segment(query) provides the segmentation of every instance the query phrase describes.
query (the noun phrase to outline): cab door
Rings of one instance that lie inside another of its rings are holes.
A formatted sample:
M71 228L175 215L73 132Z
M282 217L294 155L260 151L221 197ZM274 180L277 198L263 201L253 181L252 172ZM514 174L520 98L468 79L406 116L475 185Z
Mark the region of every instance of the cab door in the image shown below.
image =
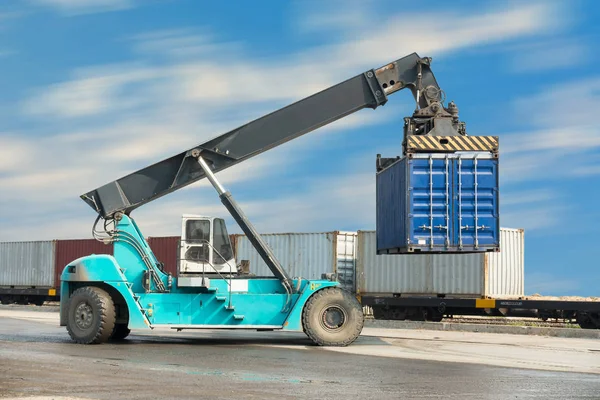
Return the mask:
M180 273L199 273L212 271L210 256L211 220L199 218L183 218L182 235L180 250Z

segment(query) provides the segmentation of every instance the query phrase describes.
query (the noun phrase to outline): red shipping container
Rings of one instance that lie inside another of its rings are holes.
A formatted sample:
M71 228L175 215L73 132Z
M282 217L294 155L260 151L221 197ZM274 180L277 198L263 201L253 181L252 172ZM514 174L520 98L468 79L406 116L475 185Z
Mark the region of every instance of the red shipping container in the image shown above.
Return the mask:
M113 254L113 244L107 245L94 239L78 239L76 240L56 240L56 246L55 269L55 280L57 289L60 285L60 276L65 266L77 258L92 254ZM178 246L181 236L170 236L166 237L149 237L147 241L154 254L158 261L164 263L164 271L171 274L173 277L177 277L177 261L179 249ZM234 235L230 235L233 246L234 244Z
M60 286L60 277L64 268L71 262L81 257L93 254L113 254L113 247L112 243L107 245L95 239L75 239L73 240L57 240L56 243L55 264L54 268L55 278L55 285L58 290Z
M164 271L171 274L175 278L177 275L179 246L180 236L170 236L166 237L149 237L147 241L151 249L158 261L164 263ZM231 234L230 237L232 247L236 241L234 239L235 235ZM234 250L233 254L235 254L235 248Z
M175 278L177 275L178 243L180 239L180 236L171 236L169 237L149 237L147 241L151 249L158 261L164 263L164 272L169 273Z

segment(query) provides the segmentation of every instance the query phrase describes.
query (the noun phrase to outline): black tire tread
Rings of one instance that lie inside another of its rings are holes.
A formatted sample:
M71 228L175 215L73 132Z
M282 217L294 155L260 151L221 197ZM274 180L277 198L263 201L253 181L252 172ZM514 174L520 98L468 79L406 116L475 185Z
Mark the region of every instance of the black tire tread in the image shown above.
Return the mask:
M71 296L67 308L70 314L71 302L74 297L81 295L86 297L91 301L95 303L100 313L100 325L92 338L82 338L78 336L73 332L69 323L67 323L67 330L71 338L76 342L80 344L97 344L107 342L113 333L115 327L116 313L114 303L110 295L101 288L92 286L85 286L75 290Z
M338 287L329 287L318 291L312 295L306 303L302 315L302 321L305 334L314 342L319 346L344 347L354 342L361 332L364 324L364 316L362 308L356 299L348 292ZM323 298L335 295L340 292L345 299L347 304L350 308L348 312L358 312L360 316L359 320L354 325L354 329L345 337L339 340L325 340L320 336L316 327L311 326L310 316L317 301Z

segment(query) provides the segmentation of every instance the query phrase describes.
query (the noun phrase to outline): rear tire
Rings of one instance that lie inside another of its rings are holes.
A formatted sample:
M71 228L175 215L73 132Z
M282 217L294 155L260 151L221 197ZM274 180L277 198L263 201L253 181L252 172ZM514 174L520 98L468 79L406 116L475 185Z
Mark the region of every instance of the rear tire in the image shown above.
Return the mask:
M361 332L364 324L364 316L362 308L357 299L348 292L336 287L329 287L321 290L313 294L309 299L305 305L302 314L302 319L304 331L310 339L318 345L323 346L346 346L354 342Z
M67 330L71 338L76 342L82 344L94 344L103 343L107 341L114 332L116 316L114 303L110 295L102 289L97 287L88 286L76 289L68 300L67 309Z

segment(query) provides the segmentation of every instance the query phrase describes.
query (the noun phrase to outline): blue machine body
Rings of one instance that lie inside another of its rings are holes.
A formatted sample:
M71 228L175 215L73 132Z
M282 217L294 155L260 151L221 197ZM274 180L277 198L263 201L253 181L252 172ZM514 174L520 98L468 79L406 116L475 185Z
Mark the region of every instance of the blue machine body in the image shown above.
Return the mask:
M499 251L499 191L498 158L489 152L457 152L455 153L439 153L413 154L402 158L377 173L376 182L377 205L376 210L377 254L408 253L465 253L495 251Z
M208 328L212 329L227 328L302 330L301 318L303 306L312 294L326 287L339 286L338 282L323 280L309 280L294 279L295 293L288 295L280 281L275 278L236 277L229 279L207 274L207 287L178 287L177 282L178 277L171 277L156 268L158 277L166 288L167 292L157 292L155 283L150 280L150 291L143 286L144 274L148 269L144 257L156 266L157 260L133 219L123 215L117 226L119 232L114 243L114 255L90 255L75 260L65 267L61 276L61 298L66 300L77 287L91 284L114 288L123 298L128 308L130 329L138 329L167 326L177 329ZM61 325L66 325L66 302L61 302Z

